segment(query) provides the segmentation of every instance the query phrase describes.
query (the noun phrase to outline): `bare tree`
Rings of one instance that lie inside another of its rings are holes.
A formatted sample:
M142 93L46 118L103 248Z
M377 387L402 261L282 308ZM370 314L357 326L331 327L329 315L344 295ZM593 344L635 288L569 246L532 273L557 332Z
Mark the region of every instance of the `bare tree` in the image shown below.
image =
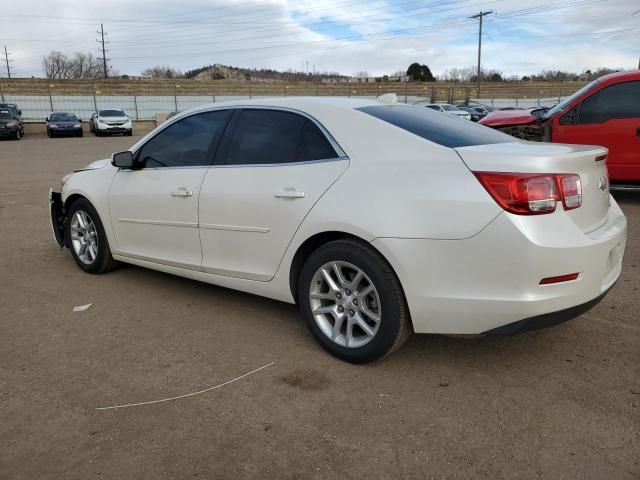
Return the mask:
M369 73L366 71L359 71L352 75L356 78L366 78L370 77Z
M70 72L70 78L99 78L102 76L101 63L90 53L75 52L73 59L69 61L71 65Z
M176 78L180 78L184 76L181 71L169 66L165 65L158 65L153 67L145 69L141 73L142 77L161 78L165 78L169 79Z
M68 79L99 78L102 76L101 63L90 53L76 52L72 58L67 57L66 55L58 51L53 51L44 57L42 62L44 71L47 78L54 79Z
M71 67L69 60L64 54L58 51L53 51L48 56L43 57L43 67L46 77L52 79L62 79L69 78Z

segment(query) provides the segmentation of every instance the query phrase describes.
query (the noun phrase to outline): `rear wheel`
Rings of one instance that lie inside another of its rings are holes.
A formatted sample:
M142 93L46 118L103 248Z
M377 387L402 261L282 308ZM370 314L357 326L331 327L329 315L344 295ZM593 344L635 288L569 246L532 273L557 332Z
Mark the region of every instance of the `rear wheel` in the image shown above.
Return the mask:
M363 243L350 240L339 240L322 246L311 255L304 265L299 279L298 292L299 304L308 327L314 336L324 348L337 357L353 363L363 363L372 361L390 354L402 345L411 333L411 327L405 300L399 281L389 265L375 250Z
M90 202L85 199L79 199L72 204L69 210L65 227L65 237L74 259L78 266L87 273L97 274L107 272L115 268L115 262L111 254L104 228L97 212Z

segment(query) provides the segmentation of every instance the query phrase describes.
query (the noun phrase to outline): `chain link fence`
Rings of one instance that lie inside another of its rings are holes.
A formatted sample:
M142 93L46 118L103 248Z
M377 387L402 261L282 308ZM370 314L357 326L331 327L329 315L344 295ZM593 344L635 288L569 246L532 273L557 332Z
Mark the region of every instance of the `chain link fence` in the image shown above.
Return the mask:
M109 96L87 95L5 95L1 97L4 103L15 103L22 111L24 122L42 122L54 111L71 112L86 122L93 113L101 109L116 108L123 109L133 120L155 120L157 114L166 114L173 111L181 111L203 105L232 100L243 100L274 97L276 95L224 95L220 96L208 95L115 95ZM459 104L469 101L495 108L522 108L549 107L559 102L563 97L539 98L498 98L460 99L436 98L436 101ZM433 101L431 96L407 95L398 94L398 102L410 104ZM363 99L376 99L376 95L351 95Z

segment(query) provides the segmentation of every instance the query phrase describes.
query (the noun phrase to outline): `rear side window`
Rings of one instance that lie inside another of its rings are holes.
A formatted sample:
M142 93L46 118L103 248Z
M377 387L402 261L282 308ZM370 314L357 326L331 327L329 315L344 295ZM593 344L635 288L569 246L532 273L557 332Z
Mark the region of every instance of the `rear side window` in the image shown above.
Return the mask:
M453 148L478 145L514 142L518 140L508 135L453 115L436 112L424 107L404 105L382 105L358 108L358 110L419 136L425 139L443 146Z
M338 157L334 149L325 136L313 122L307 119L305 122L300 139L296 157L296 161L309 161L326 159L330 159Z
M213 151L219 142L231 112L227 111L211 111L185 117L168 126L157 134L142 147L138 158L150 168L197 166L211 165Z
M234 165L268 164L287 163L295 161L298 142L306 119L298 114L274 110L257 110L247 109L238 112L240 115L224 156L224 163Z
M640 118L640 81L633 81L612 85L604 88L583 101L580 111L579 123L584 124L602 123L611 119L636 118Z

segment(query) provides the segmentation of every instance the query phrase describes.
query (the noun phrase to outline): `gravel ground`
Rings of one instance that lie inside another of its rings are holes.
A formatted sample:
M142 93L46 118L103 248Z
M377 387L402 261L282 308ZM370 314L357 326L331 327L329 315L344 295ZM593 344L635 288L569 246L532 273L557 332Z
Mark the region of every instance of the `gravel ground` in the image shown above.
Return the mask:
M638 479L640 471L640 194L617 197L629 219L629 237L622 278L604 301L582 317L550 329L512 337L458 338L417 335L390 358L368 366L354 366L331 358L316 345L293 306L135 267L125 267L105 276L82 274L68 252L61 252L53 242L48 221L47 191L67 172L133 144L135 137L50 139L33 134L20 141L0 141L0 479L175 478L477 478L498 479L541 478ZM96 407L148 401L190 393L217 385L272 362L271 366L236 382L202 394L169 402L121 409L100 410ZM94 304L85 312L73 313L74 305Z

